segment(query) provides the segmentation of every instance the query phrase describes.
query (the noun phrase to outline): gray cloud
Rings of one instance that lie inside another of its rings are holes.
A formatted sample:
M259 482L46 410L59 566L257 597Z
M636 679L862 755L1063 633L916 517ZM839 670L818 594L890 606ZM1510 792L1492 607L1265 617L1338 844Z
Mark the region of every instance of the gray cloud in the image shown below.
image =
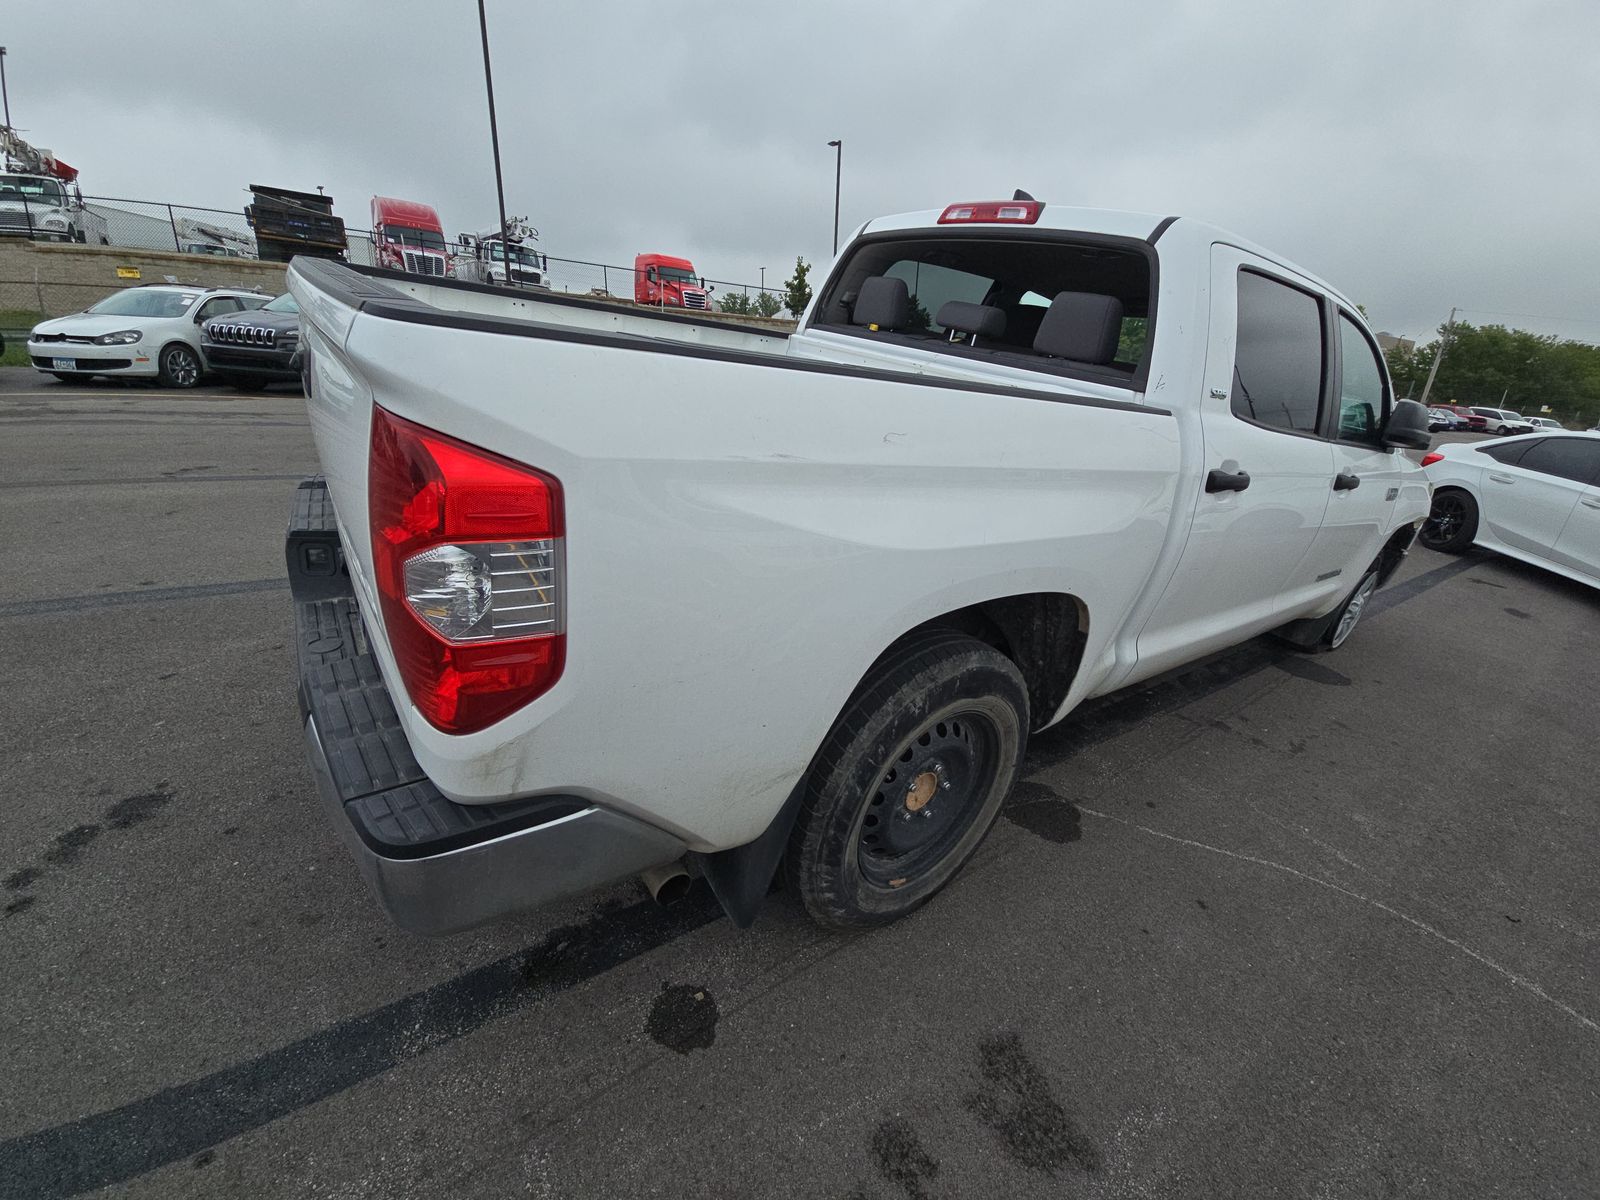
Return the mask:
M1202 216L1284 253L1365 303L1377 326L1424 336L1457 304L1475 321L1495 320L1600 342L1600 242L1593 234L1600 169L1592 152L1600 92L1600 10L1591 3L1164 3L1086 8L1062 3L733 5L722 3L537 5L489 0L509 210L530 216L550 254L619 262L644 249L686 253L714 277L782 279L798 255L823 263L831 250L833 137L845 139L843 222L1027 189L1050 202ZM275 3L268 21L257 3L75 3L70 36L51 6L18 6L4 27L15 121L83 170L87 192L240 208L248 182L330 190L349 224L365 227L367 198L376 191L434 202L451 231L492 225L495 207L474 3Z

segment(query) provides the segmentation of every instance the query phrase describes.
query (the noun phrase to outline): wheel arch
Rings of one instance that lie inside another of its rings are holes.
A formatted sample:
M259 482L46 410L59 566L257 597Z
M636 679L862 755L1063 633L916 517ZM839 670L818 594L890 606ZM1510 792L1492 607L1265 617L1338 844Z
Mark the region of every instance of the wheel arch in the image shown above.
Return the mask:
M1080 597L1065 592L1029 592L990 598L955 608L924 620L893 639L864 670L828 727L830 733L853 699L886 662L931 635L956 631L992 646L1015 664L1026 682L1032 729L1046 725L1065 699L1081 667L1089 629L1089 609ZM770 887L800 812L806 780L814 764L809 764L769 826L751 842L725 850L689 856L730 919L739 929L751 926ZM828 742L825 735L816 752Z

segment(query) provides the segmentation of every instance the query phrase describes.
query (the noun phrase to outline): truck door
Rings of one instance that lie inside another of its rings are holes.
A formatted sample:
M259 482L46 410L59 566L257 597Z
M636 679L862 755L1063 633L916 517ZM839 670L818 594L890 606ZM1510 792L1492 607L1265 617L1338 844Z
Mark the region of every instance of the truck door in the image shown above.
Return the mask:
M1280 268L1236 248L1219 244L1212 246L1210 330L1200 403L1203 458L1198 494L1179 500L1196 506L1193 522L1181 559L1138 641L1138 663L1129 680L1145 677L1260 633L1286 620L1284 593L1316 540L1331 495L1335 453L1321 432L1331 399L1327 328L1323 299Z
M1298 612L1323 612L1349 592L1377 556L1390 529L1406 466L1401 451L1382 448L1381 432L1392 404L1387 379L1377 348L1349 313L1335 309L1334 395L1338 398L1331 411L1328 431L1332 439L1334 470L1323 526L1309 554L1287 586L1287 605Z

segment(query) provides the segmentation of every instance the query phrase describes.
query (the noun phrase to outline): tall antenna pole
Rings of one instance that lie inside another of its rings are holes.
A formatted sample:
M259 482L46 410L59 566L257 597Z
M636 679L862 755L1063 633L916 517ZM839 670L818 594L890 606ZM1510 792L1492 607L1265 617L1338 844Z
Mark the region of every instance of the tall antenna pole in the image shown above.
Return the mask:
M485 75L496 181L498 207L502 240L501 244L507 284L511 285L513 280L507 223L503 191L503 179L499 146L484 0L478 0Z
M1444 356L1453 327L1456 309L1453 305L1445 332L1441 337L1439 347L1434 356L1426 382L1419 402L1425 406L1440 363Z

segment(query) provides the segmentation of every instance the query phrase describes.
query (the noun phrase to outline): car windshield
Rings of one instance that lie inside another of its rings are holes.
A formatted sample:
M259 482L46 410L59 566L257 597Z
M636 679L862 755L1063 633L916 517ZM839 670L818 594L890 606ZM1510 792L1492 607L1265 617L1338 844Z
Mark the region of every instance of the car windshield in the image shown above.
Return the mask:
M523 247L512 247L512 264L520 266L537 266L536 258L533 252ZM505 262L505 250L502 244L498 242L490 243L492 260L498 262Z
M88 314L169 318L183 316L199 297L200 293L190 292L158 291L149 289L131 288L113 294L85 310Z
M264 304L260 311L268 312L298 314L298 305L292 294L285 293Z
M658 271L659 277L663 280L669 282L695 284L699 281L692 271L677 267L667 266L659 266Z
M383 232L384 240L388 243L436 251L444 254L446 247L442 232L399 226L387 226Z
M57 180L33 176L8 174L0 176L0 200L16 200L20 199L35 200L53 205L62 205L65 201L65 191Z
M1503 414L1504 417L1509 420L1517 420L1519 421L1523 419L1519 413L1506 410Z

